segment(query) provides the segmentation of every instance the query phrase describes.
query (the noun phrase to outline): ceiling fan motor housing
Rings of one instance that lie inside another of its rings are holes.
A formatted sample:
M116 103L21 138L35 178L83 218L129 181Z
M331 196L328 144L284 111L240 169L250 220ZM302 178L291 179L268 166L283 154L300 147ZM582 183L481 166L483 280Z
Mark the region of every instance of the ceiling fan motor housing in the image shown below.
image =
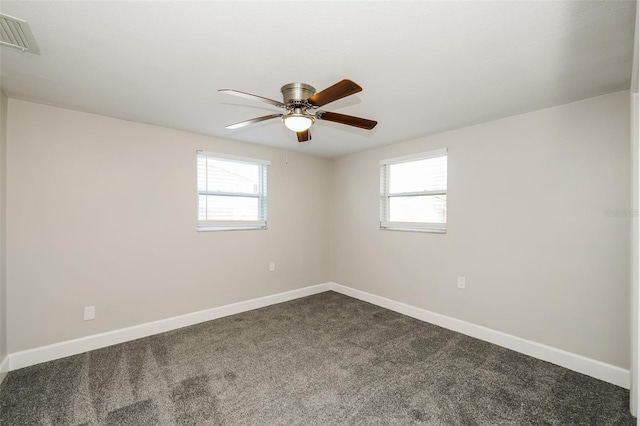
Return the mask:
M284 85L281 89L282 95L283 93L284 104L288 106L304 104L312 95L316 93L315 88L307 84L303 83L291 83Z

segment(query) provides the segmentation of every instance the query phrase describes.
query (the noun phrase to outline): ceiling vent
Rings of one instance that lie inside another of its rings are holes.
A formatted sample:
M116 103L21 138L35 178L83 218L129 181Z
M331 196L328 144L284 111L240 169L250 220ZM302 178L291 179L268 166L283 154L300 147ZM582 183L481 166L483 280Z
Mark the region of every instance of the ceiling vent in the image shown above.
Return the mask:
M0 45L16 48L26 52L38 54L39 50L32 32L27 22L23 20L0 13Z

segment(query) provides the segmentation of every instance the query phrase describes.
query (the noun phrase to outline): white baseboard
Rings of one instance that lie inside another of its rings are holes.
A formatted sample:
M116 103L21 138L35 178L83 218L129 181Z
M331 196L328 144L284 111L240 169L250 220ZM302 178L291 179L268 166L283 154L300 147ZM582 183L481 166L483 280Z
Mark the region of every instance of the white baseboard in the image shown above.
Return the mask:
M9 355L6 355L2 360L0 363L0 385L1 385L9 370Z
M630 372L622 368L491 329L386 298L331 282L312 286L241 302L121 329L10 354L0 363L0 383L7 371L21 368L125 342L251 310L308 296L330 290L374 304L411 317L427 322L519 352L628 389L630 385Z
M157 334L235 314L260 308L328 291L330 286L326 283L316 285L277 294L258 298L209 309L103 333L80 338L10 354L5 361L9 370L14 370L57 359Z
M329 289L345 295L359 299L414 318L427 322L485 341L555 364L580 373L602 380L627 389L630 387L630 371L619 367L549 346L528 340L478 325L379 296L335 283L328 283Z

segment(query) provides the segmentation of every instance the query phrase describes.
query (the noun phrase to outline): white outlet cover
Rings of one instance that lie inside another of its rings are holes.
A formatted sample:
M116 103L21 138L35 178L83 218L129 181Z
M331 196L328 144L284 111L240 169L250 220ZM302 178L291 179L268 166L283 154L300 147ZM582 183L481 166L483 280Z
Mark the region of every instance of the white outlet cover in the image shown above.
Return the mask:
M465 277L461 276L458 276L457 279L457 287L460 289L466 289L466 281Z
M269 263L269 271L275 271L275 261L274 263L273 261Z
M95 319L95 306L86 306L88 307L84 307L84 320L86 321Z

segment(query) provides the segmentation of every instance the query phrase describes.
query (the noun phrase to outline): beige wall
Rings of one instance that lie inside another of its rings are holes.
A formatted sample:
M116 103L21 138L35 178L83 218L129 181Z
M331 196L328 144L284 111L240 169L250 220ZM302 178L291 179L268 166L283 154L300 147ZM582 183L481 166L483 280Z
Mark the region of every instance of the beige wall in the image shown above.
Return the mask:
M332 203L332 281L625 368L630 366L629 320L630 244L630 189L629 92L622 92L375 149L337 159L333 166ZM379 231L379 160L444 147L449 148L448 234ZM467 290L456 289L457 275L466 277ZM605 210L620 210L621 217L606 217Z
M0 364L4 360L7 354L7 308L6 285L6 245L5 230L6 208L6 168L7 126L7 113L8 99L0 89ZM0 384L5 375L0 370Z
M9 325L8 350L13 352L328 281L340 283L629 369L629 218L623 215L630 203L629 92L623 92L371 150L330 161L290 152L287 165L282 150L218 139L9 99L7 217ZM274 163L269 170L269 230L196 233L195 149L268 159ZM379 160L442 147L449 148L449 232L445 235L378 230ZM82 307L96 305L97 320L82 322ZM467 290L455 289L456 275L467 277ZM620 210L623 217L606 217L606 210ZM266 271L271 259L278 265L275 272Z
M640 256L638 215L636 213L632 218L631 276L631 343L632 347L631 366L630 410L633 415L637 417L637 411L640 395L638 388L640 373L638 353L640 340L638 335L640 322L640 293L639 266ZM636 212L640 211L640 164L638 135L639 119L638 99L639 79L638 74L640 39L640 8L636 7L635 30L630 95L630 126L631 166L632 174L631 189L632 209Z
M287 165L282 150L207 137L11 99L9 103L7 223L9 353L325 282L329 280L328 241L329 160L289 152ZM196 232L196 149L272 160L268 180L268 231ZM83 322L83 306L96 305L97 320ZM276 272L268 272L268 262L276 261Z

